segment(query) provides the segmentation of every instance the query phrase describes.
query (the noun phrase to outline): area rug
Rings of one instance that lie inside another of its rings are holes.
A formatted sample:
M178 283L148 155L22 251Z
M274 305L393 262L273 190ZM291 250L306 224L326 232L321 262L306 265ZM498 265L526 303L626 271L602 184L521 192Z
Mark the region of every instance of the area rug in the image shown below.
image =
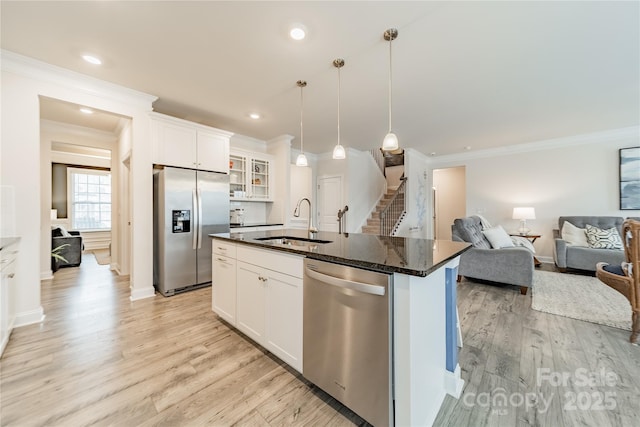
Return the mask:
M111 258L109 249L104 248L106 249L96 249L92 250L93 255L95 256L96 260L99 265L109 265L111 262Z
M630 304L626 298L594 277L543 271L534 271L532 298L532 309L539 311L627 330L631 330L631 309Z

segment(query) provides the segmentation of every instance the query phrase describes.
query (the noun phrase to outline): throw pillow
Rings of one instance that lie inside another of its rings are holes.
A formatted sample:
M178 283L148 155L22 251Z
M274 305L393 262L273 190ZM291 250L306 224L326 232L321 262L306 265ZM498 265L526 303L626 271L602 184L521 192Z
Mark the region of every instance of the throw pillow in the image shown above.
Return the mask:
M494 227L482 230L482 232L487 239L491 244L492 248L496 249L515 246L511 238L505 230L500 226Z
M605 230L603 230L597 227L586 224L586 233L588 244L590 248L607 249L623 249L622 241L618 232L615 227Z
M561 232L561 236L563 240L570 244L574 246L589 247L586 234L585 229L579 228L574 225L568 221L564 221Z

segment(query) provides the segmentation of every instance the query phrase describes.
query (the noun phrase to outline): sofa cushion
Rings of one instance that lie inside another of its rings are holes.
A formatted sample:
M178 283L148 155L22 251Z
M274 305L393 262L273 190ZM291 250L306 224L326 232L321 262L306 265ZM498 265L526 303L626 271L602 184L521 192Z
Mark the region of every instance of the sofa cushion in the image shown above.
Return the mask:
M452 228L452 232L464 241L470 243L473 247L483 249L491 249L491 245L482 232L482 228L480 218L474 216L470 217L455 219L454 224Z
M562 239L566 241L569 244L576 246L585 247L589 247L588 243L586 233L584 228L577 227L570 222L566 220L562 226L561 235Z
M566 267L574 269L593 271L596 271L596 264L599 262L605 262L614 265L619 265L625 261L625 255L623 250L605 249L594 249L590 248L569 246L566 253Z
M500 225L495 227L489 228L482 230L483 235L485 236L490 243L492 248L498 249L500 248L513 247L515 246L512 240L506 231Z
M601 249L615 249L622 250L623 248L622 242L619 234L615 227L604 230L588 224L586 226L586 235L588 244L590 248Z
M562 230L564 222L568 221L578 228L586 228L587 224L603 229L607 229L615 227L621 236L622 224L624 221L624 217L600 216L560 216L559 219L558 229Z

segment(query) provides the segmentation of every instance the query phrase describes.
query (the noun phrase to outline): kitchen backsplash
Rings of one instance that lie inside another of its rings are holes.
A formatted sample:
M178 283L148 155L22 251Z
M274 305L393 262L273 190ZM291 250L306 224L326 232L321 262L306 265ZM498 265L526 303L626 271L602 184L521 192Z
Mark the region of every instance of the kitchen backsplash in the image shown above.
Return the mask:
M230 201L230 209L244 209L244 220L245 224L253 224L257 223L261 224L266 223L267 217L266 203L254 202L246 202Z

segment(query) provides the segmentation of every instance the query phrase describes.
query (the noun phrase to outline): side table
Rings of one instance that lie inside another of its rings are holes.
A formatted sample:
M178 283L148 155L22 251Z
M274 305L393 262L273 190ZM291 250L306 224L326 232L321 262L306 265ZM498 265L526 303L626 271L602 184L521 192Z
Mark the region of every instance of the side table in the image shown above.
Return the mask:
M509 233L510 236L516 236L523 237L527 239L533 244L537 239L541 237L541 235L539 234L525 234L525 235L517 233ZM535 256L533 258L535 267L540 267L541 263Z

